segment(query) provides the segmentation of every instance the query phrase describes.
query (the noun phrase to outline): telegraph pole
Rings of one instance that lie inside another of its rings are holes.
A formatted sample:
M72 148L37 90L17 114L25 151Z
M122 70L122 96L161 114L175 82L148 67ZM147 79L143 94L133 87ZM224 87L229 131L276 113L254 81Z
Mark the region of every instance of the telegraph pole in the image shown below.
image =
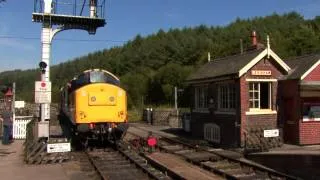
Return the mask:
M15 100L16 88L16 84L17 83L13 82L12 87L12 93L13 97L12 95L12 101L11 106L13 107L11 107L13 115L13 120L15 120Z

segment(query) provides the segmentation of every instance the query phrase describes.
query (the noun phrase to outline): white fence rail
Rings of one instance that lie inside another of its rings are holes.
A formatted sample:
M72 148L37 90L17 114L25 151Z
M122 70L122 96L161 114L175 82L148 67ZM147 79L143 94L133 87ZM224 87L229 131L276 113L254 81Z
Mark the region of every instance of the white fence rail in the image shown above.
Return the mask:
M25 139L26 137L26 132L27 124L32 120L33 116L16 116L14 117L13 126L13 138L16 139Z

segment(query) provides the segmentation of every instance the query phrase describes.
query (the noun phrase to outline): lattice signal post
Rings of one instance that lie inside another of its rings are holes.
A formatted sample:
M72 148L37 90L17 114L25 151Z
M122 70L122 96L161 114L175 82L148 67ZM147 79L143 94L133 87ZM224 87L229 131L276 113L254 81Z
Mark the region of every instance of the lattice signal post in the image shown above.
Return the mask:
M49 72L51 43L55 35L59 32L70 29L79 29L88 31L88 33L92 35L96 33L97 28L102 27L106 24L104 18L105 0L38 0L34 0L34 11L32 15L32 21L35 22L42 23L42 32L41 36L42 48L42 57L39 64L41 71L41 82L36 82L35 89L35 101L40 104L40 119L37 130L38 138L49 138L50 102L51 104L51 86ZM50 88L45 87L47 83ZM40 83L42 87L38 87Z

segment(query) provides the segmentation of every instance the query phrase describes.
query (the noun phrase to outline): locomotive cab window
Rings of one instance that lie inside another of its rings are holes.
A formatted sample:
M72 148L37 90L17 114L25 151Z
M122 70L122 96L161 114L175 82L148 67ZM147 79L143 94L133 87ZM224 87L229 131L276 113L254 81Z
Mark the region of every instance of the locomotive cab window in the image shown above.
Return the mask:
M114 85L119 86L120 82L115 78L108 74L103 72L93 71L90 74L90 82L93 83L109 83Z

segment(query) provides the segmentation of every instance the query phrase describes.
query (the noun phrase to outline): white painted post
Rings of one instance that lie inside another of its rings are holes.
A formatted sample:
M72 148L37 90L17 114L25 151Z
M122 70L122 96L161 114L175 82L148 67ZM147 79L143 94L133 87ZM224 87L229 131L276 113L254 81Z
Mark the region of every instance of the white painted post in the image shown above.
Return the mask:
M175 93L174 91L175 95L175 109L177 110L178 107L177 102L177 87L176 86L174 87Z
M42 39L41 37L42 45L42 57L41 61L45 63L46 67L44 68L44 72L41 72L41 81L45 82L49 82L50 80L50 62L49 64L50 58L51 48L51 44L52 34L51 36L52 30L52 26L49 22L45 22L44 24L43 22L42 33ZM38 128L38 137L43 137L48 138L49 136L49 129L50 109L50 104L45 103L40 105L40 120ZM44 0L44 13L49 13L49 15L52 11L52 0Z
M51 13L52 7L52 0L44 0L44 13Z
M92 18L97 17L96 12L97 4L97 0L90 0L90 18Z

